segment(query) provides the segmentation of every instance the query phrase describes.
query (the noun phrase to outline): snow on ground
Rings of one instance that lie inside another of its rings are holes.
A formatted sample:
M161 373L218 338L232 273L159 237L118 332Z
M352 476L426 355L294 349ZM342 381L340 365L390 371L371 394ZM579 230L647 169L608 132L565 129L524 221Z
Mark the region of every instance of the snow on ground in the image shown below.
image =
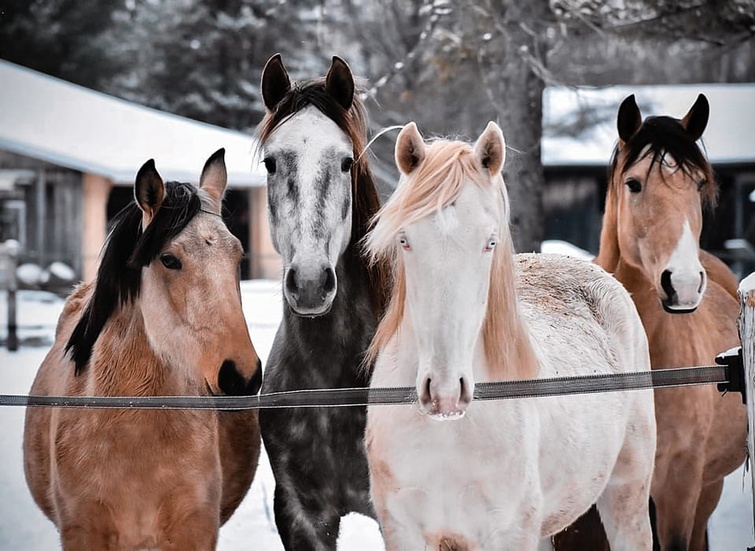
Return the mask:
M24 479L21 447L24 416L24 408L0 407L0 529L0 551L39 551L59 548L57 531L36 506L29 493ZM24 343L19 351L12 353L0 348L0 394L26 394L51 341L56 321L62 306L62 300L46 292L21 292L19 298L19 335ZM264 449L251 491L232 518L221 528L218 549L222 551L234 551L243 549L282 550L274 525L272 503L274 480ZM749 476L740 469L727 478L722 499L710 524L711 551L744 551L748 545L753 545L751 485ZM244 308L253 342L264 365L281 315L281 296L279 282L265 281L242 282ZM376 551L384 548L377 526L373 520L355 514L343 519L338 550ZM5 338L5 294L0 292L0 342Z

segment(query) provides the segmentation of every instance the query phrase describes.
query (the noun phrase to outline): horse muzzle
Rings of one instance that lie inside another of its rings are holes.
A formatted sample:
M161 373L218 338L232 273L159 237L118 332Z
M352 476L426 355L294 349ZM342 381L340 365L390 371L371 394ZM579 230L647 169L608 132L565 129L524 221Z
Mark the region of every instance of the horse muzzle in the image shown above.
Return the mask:
M313 268L301 265L291 265L286 271L284 279L284 295L291 309L298 315L315 317L327 314L332 306L337 291L337 282L334 270L328 265L319 265Z
M671 271L667 269L661 273L661 286L662 292L660 297L662 306L667 313L674 314L692 313L696 310L703 298L707 282L705 270L693 271Z
M418 394L421 410L436 420L456 420L464 417L466 410L473 398L473 384L464 377L445 381L438 378L425 377L418 390Z

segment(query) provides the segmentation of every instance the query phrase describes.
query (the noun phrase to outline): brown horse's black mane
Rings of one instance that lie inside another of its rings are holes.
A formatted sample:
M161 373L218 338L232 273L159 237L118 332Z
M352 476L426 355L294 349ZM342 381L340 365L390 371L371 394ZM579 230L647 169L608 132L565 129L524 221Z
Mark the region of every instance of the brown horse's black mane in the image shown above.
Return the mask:
M268 113L261 123L258 133L261 148L275 129L291 117L309 106L313 106L333 121L348 136L352 143L355 162L352 169L352 188L353 198L351 244L359 248L368 231L372 217L377 213L380 207L379 195L364 152L368 125L366 111L362 102L355 93L350 109L344 109L341 105L326 89L325 78L318 78L298 84L292 87L275 107L274 111ZM382 313L387 297L387 269L383 264L373 265L363 259L363 263L370 279L374 305L378 313Z
M713 205L716 200L717 188L710 165L701 149L687 132L678 119L666 116L655 116L646 118L638 131L631 137L622 150L625 154L619 168L619 145L615 148L609 165L608 181L611 182L618 168L621 174L641 158L647 155L652 155L651 169L655 162L662 163L666 155L670 156L688 176L692 176L691 171L697 169L703 172L705 181L701 189L703 203L707 205Z
M134 201L116 215L102 253L92 296L68 341L65 350L70 353L75 365L75 374L80 375L87 366L95 343L107 321L117 308L135 299L139 294L142 268L150 264L158 255L168 241L181 232L200 210L201 204L196 188L191 184L168 181L165 185L165 197L161 206L144 232L141 228L142 212Z

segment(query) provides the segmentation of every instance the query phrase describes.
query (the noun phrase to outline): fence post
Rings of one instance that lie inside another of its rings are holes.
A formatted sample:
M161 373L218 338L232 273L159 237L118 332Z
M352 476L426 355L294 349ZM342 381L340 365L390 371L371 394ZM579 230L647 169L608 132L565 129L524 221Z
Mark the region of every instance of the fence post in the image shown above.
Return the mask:
M740 335L745 376L745 389L748 429L747 444L748 456L752 475L753 505L753 526L755 526L755 473L752 473L753 460L755 459L755 272L741 281L738 292L740 299L739 331Z

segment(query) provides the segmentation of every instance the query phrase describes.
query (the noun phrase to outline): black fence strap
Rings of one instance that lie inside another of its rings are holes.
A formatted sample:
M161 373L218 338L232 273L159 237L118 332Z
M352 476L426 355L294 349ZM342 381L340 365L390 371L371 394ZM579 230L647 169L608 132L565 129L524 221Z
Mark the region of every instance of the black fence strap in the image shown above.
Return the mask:
M53 407L64 407L110 409L140 409L245 410L275 408L328 407L347 407L371 405L388 405L413 404L417 399L415 387L394 387L390 388L351 388L298 390L241 397L227 396L143 396L135 397L113 396L52 396L0 395L0 406ZM475 386L474 399L482 401L636 390L722 383L730 381L730 367L722 365L652 370L648 372L636 372L613 374L598 374L570 377L479 383Z

